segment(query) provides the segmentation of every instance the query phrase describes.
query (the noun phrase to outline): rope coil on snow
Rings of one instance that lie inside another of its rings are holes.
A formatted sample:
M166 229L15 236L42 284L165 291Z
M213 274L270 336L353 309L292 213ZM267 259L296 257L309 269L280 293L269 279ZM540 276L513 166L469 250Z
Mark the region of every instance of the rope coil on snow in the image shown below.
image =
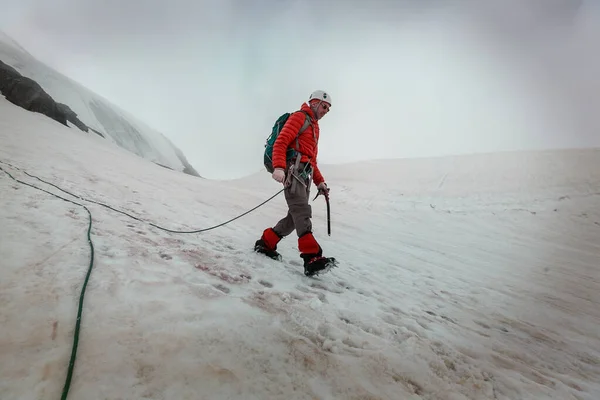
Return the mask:
M7 171L0 166L0 170L18 183L28 186L84 208L88 214L89 220L87 235L87 239L90 246L90 261L80 296L73 342L72 350L65 382L62 393L61 400L66 400L70 388L76 357L79 340L80 329L82 316L83 304L85 293L92 270L94 261L94 246L91 238L92 220L92 215L88 208L84 205L65 198L33 185L15 178ZM227 224L255 210L268 202L285 190L282 189L274 195L257 206L240 215L222 223L208 228L189 231L180 231L168 229L149 222L144 221L139 218L102 203L87 199L69 192L52 183L46 181L6 162L0 161L0 163L7 165L22 172L28 176L34 178L78 199L100 205L107 208L125 215L140 222L145 222L152 226L165 231L173 233L183 233L188 234L208 231Z

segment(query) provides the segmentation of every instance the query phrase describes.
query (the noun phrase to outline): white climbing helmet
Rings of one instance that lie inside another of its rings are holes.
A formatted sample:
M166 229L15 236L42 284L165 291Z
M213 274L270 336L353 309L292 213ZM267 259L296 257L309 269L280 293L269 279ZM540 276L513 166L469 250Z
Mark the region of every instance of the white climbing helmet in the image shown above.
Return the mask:
M331 106L331 99L330 95L326 92L322 90L317 90L310 94L309 101L316 99L326 102Z

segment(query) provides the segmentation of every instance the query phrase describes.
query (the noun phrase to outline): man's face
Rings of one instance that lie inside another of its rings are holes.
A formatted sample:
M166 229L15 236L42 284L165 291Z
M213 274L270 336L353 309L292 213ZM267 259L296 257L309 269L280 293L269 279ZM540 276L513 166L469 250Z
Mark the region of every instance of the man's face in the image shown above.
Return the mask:
M319 120L320 120L323 116L329 112L330 107L329 103L327 103L323 101L315 101L313 105L313 110L318 121Z

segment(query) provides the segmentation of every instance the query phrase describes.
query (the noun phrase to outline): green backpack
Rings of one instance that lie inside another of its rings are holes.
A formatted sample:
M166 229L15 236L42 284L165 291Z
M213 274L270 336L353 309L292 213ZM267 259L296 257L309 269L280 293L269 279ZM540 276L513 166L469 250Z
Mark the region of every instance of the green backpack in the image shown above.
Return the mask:
M274 170L272 162L272 156L273 146L281 130L292 113L285 113L276 120L270 135L267 139L265 146L264 159L264 165L269 173L273 173ZM305 111L299 111L304 113L306 117L303 125L296 136L296 148L298 148L298 137L312 122L310 117ZM297 152L294 148L288 147L286 154L286 161L289 163Z

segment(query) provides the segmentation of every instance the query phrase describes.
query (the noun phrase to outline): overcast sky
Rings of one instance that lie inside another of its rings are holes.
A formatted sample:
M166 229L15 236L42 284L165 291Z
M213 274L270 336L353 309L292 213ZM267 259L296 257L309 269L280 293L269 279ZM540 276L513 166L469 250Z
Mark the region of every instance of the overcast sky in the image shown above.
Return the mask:
M600 26L598 3L577 8L572 0L508 0L464 1L462 5L440 7L441 1L397 1L191 0L0 0L0 27L37 58L123 108L172 139L203 177L218 179L238 178L260 170L264 143L276 118L284 112L296 110L314 89L328 90L334 102L330 112L321 122L320 163L342 163L375 158L419 157L502 150L600 145L598 110L591 106L600 100L598 49Z

